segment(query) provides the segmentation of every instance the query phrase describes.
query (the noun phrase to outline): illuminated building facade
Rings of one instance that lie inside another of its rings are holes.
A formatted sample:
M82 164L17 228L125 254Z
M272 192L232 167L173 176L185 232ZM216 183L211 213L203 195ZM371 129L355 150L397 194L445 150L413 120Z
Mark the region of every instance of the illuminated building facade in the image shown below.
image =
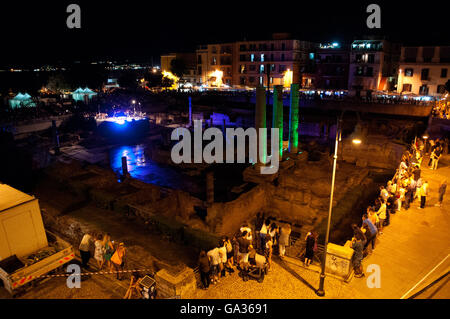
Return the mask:
M351 44L348 87L350 95L359 95L368 91L385 90L394 91L397 77L398 65L400 57L400 45L383 40L356 40Z
M294 83L301 83L302 74L311 73L314 57L314 52L316 45L310 42L291 39L288 34L274 34L272 40L256 41L240 41L235 43L235 49L233 71L233 85L237 87L255 87L259 85L281 85L288 86L287 79L290 79Z
M228 86L232 85L233 50L234 45L233 43L224 43L220 44L207 44L198 46L196 51L197 65L197 71L198 77L196 82L200 85L204 85L210 87L216 87L220 83ZM221 75L223 77L219 79Z
M316 57L315 61L316 65L316 74L314 87L318 89L333 90L348 90L348 82L350 54L349 46L336 42L331 43L321 43L316 52Z
M437 46L435 47L402 47L400 62L398 73L398 79L397 92L404 94L412 93L418 95L432 96L439 97L445 94L445 83L450 80L450 46Z

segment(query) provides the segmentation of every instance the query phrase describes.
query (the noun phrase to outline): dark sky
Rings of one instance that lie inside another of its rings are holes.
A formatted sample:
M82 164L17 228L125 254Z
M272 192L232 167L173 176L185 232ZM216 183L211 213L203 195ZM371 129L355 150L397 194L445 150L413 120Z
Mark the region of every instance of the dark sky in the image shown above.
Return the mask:
M382 29L377 32L409 45L421 44L428 45L450 44L449 33L449 11L444 1L429 1L422 5L415 1L360 1L339 0L327 2L298 0L294 1L199 1L187 0L182 3L175 1L158 1L152 0L138 1L130 0L118 2L98 0L84 1L77 0L41 1L2 1L0 5L1 58L0 65L7 66L35 63L55 63L59 61L105 58L121 59L126 58L137 61L151 61L152 55L157 59L161 53L194 50L195 44L246 39L268 38L272 32L289 32L300 39L316 41L351 41L354 37L375 33L366 27L366 6L374 2L381 6ZM66 25L66 8L71 2L81 5L81 29L69 30Z

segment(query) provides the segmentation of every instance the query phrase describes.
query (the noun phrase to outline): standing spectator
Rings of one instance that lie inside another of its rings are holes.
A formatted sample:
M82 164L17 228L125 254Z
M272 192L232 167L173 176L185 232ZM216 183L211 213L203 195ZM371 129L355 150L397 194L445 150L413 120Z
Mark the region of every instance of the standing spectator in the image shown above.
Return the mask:
M270 225L270 219L266 219L263 224L261 228L259 233L260 237L260 249L263 254L264 254L265 248L265 244L266 240L265 239L267 235L269 229L268 229Z
M360 238L364 238L364 240L366 240L365 236L363 232L361 230L356 224L352 224L351 226L353 230L353 233L355 238L359 236Z
M248 223L244 223L242 227L241 225L240 232L243 233L245 231L247 233L247 237L246 237L250 242L251 243L253 239L252 233L252 229L250 227Z
M426 180L421 186L419 189L418 194L419 192L418 196L420 196L420 199L421 203L419 208L422 209L425 207L426 203L426 198L428 194L428 183Z
M104 251L104 261L106 262L108 270L111 271L112 271L111 258L114 252L114 248L113 244L110 239L110 234L106 234L103 239L103 243L102 244Z
M271 236L267 236L266 239L265 253L266 253L265 257L266 257L268 264L268 269L271 270L272 259L273 249L273 240Z
M100 271L102 269L104 262L104 255L103 238L102 234L98 234L95 243L94 241L95 248L94 255L94 259L96 260L98 268Z
M86 233L83 237L79 246L80 253L82 261L82 267L87 268L89 260L91 257L90 247L92 242L93 238L90 233Z
M223 239L219 244L218 248L219 250L219 255L220 259L219 266L219 279L226 276L227 255L227 251L225 239Z
M279 254L282 259L285 255L285 249L289 244L289 237L291 232L291 228L290 224L284 224L281 228L280 232L279 241Z
M233 256L234 264L237 265L238 265L240 261L239 258L239 244L236 236L237 235L233 236L232 241L231 240L233 247Z
M120 243L117 249L113 255L111 259L112 264L114 268L117 273L117 279L122 281L123 277L123 273L125 263L125 259L126 249L124 243Z
M412 173L413 173L414 179L416 181L418 181L421 176L421 171L419 165L415 165L415 166Z
M369 220L367 214L364 214L362 218L363 222L363 229L365 229L365 235L367 240L364 249L366 249L370 243L372 246L372 250L373 250L375 246L375 242L378 230L376 226Z
M239 255L238 253L239 258L240 268L241 268L243 277L245 281L248 280L247 267L248 269L248 261L249 247L251 244L247 237L247 231L243 231L242 236L237 239L239 246Z
M314 255L314 250L316 242L316 239L313 233L309 231L305 239L306 243L305 257L304 264L305 267L309 267L313 259Z
M233 246L229 238L227 237L225 237L225 243L227 254L227 267L230 272L234 272L233 266L234 262L234 255Z
M200 275L202 286L203 284L203 289L207 290L210 284L210 277L209 279L210 271L210 261L204 249L200 253L198 262L199 266Z
M207 255L209 258L211 270L211 281L214 285L218 282L220 282L219 277L219 266L220 260L219 249L220 248L216 247L208 251Z
M377 226L379 230L379 234L383 234L382 229L383 231L383 226L385 219L386 221L387 208L387 204L384 202L382 202L380 207L377 213L379 220L379 224L378 222Z
M366 241L364 235L357 235L353 238L352 243L352 247L354 251L354 253L352 257L352 263L354 268L355 276L355 277L359 278L364 276L364 273L362 265L362 261L364 254L364 249Z
M386 202L389 195L389 192L383 187L385 186L381 186L380 189L380 196L384 202Z
M432 162L431 167L431 169L436 170L437 168L438 162L442 154L442 149L440 145L438 143L438 146L436 146L431 155Z
M439 190L438 203L434 205L437 206L441 207L444 195L445 195L447 184L447 180L443 180L440 185L439 188Z

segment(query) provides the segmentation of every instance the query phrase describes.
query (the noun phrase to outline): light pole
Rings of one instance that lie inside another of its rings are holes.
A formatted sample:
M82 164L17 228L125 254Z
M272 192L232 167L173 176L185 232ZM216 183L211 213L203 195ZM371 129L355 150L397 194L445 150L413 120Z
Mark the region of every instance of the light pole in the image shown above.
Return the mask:
M337 121L336 132L335 145L333 165L332 178L329 207L327 224L327 228L324 246L324 251L321 266L320 280L319 287L316 293L319 296L325 296L324 286L325 274L326 263L328 240L329 242L330 225L331 221L333 200L335 180L336 168L338 155L338 151L339 141L341 140L342 126L343 117L345 109L341 114ZM361 144L361 139L356 134L352 134L352 142L357 145Z

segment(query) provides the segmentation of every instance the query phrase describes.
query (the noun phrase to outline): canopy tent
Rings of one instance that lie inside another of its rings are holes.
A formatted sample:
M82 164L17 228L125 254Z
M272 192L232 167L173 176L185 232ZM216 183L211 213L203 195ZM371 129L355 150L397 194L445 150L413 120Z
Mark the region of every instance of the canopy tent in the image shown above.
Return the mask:
M36 105L31 96L27 93L23 94L19 92L15 97L9 100L9 104L11 108L28 107L35 107Z
M72 93L72 96L75 101L85 101L86 97L87 99L91 99L94 95L98 94L86 87L85 89L79 88Z

